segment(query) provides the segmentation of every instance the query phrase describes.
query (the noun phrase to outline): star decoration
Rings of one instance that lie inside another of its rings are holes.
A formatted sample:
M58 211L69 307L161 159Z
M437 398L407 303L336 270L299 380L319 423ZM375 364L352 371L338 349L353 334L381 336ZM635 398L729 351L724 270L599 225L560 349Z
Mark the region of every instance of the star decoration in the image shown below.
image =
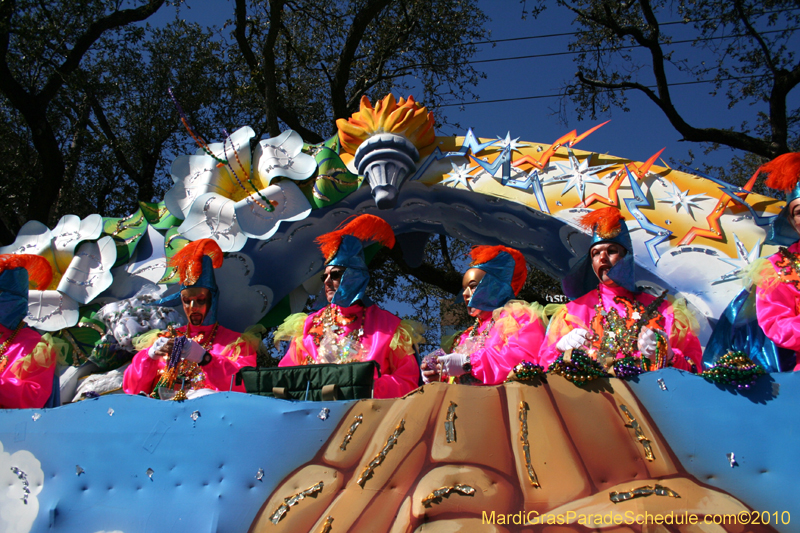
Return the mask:
M569 164L558 162L552 163L560 173L559 175L547 180L552 183L566 180L567 182L561 193L561 197L574 187L578 188L579 194L582 201L585 199L585 193L586 185L590 183L603 184L595 175L615 165L610 164L594 166L590 166L590 160L594 154L590 154L580 163L572 150L568 148L569 160Z
M454 188L459 184L463 185L465 188L469 189L468 179L474 179L476 178L469 173L479 167L475 166L469 166L468 162L463 165L457 165L450 160L452 171L446 175L445 178L441 182L442 185L446 185L449 183L453 183Z
M688 214L690 214L694 220L692 209L701 207L696 202L711 199L703 194L690 195L688 189L685 191L680 191L674 182L672 184L672 193L667 193L666 197L657 199L659 202L670 203L676 208L676 212L680 212L680 208L684 208Z
M519 137L512 140L510 137L510 133L509 131L504 139L503 139L498 136L497 140L500 144L500 146L509 148L509 151L515 151L519 152L519 148L528 144L529 143L518 143Z
M737 253L737 257L739 261L744 263L745 267L740 267L736 260L725 258L718 258L722 261L735 268L719 277L713 284L715 284L739 278L743 270L756 261L759 257L761 249L761 240L759 239L751 250L748 250L735 233L733 235Z

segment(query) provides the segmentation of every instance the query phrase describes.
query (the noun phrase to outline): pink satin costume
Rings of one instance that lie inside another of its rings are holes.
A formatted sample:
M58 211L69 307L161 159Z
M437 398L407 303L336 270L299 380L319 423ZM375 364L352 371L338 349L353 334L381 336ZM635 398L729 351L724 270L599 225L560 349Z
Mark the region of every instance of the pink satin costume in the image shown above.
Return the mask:
M419 377L419 368L411 346L411 338L398 317L374 305L363 308L359 305L340 307L330 303L343 315L359 314L364 309L362 347L362 361L376 361L380 366L380 378L376 372L374 386L374 398L394 398L402 396L417 388ZM309 333L315 318L325 312L325 308L305 318L301 333L297 331L286 354L279 363L280 367L312 364L318 360L318 353L313 336ZM344 326L341 335L348 335L361 326L361 321L357 320Z
M591 332L590 325L595 314L595 307L598 303L598 292L594 290L567 304L552 319L548 327L545 341L539 353L538 363L547 369L561 353L556 347L557 342L571 330L580 328ZM658 308L664 319L664 328L674 355L669 366L683 370L692 371L692 364L697 369L702 369L702 350L699 340L689 326L684 321L676 320L672 306L665 300ZM625 313L624 306L614 301L615 297L619 296L640 302L646 306L654 301L656 297L643 293L633 293L620 286L611 287L601 283L598 287L606 310L616 309L623 317ZM617 354L620 359L626 354ZM640 356L638 351L631 355Z
M0 408L6 409L15 408L40 408L44 406L52 392L56 362L56 353L52 346L44 340L41 335L31 328L23 327L9 345L5 354L7 358L6 363L0 375ZM14 332L0 324L0 343L5 342Z
M240 368L248 366L256 367L256 348L241 338L240 334L219 325L215 336L208 350L212 357L211 362L199 367L205 375L206 388L218 391L226 391L231 390L232 378ZM159 377L158 372L166 367L166 360L162 357L152 359L148 354L148 348L138 352L125 372L123 383L123 389L127 394L151 393ZM213 324L208 326L192 326L191 330L193 335L197 335L202 332L205 336L212 330ZM243 383L237 386L234 379L232 390L239 392L245 392ZM186 332L186 326L177 329L177 331Z
M511 301L504 307L482 317L476 333L473 338L481 338L489 326L491 328L482 347L470 353L471 375L485 385L495 385L503 383L512 369L524 360L535 362L545 335L544 322L536 312L531 311L529 306L523 302ZM463 345L471 335L471 331L466 331L459 336L456 346ZM493 326L491 321L495 316Z
M758 323L768 338L772 340L777 346L795 351L796 363L793 371L800 371L800 291L794 280L782 276L776 263L782 259L781 253L777 253L767 258L773 271L766 274L763 278L771 280L766 283L759 283L757 289L756 306ZM789 253L800 254L800 240L788 247Z

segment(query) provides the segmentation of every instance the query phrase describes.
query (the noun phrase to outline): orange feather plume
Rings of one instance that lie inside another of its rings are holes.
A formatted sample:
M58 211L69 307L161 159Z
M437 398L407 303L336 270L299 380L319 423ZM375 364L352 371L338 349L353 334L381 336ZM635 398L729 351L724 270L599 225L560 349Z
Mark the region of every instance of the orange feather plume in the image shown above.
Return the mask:
M512 289L517 295L524 285L527 278L527 265L524 257L518 250L500 245L494 246L483 245L473 247L470 253L472 260L471 266L484 264L497 257L501 252L505 252L513 257L515 264L514 273L511 282Z
M598 209L586 214L579 219L579 224L588 231L595 231L602 239L608 239L618 236L621 230L621 224L624 218L618 208L612 207L607 207Z
M765 183L770 188L787 192L793 190L797 185L800 175L800 153L794 152L781 155L760 167L760 171L769 175Z
M171 258L169 265L177 270L182 284L186 286L190 286L195 284L202 273L202 257L207 255L211 258L213 268L218 268L222 266L223 260L223 253L216 241L209 239L203 239L189 243L184 247Z
M52 281L52 268L46 259L38 255L26 254L5 254L0 256L0 273L6 270L10 270L18 268L23 268L27 270L29 281L29 288L32 290L46 290Z
M343 236L350 235L360 240L365 246L369 243L378 243L393 249L395 242L394 233L390 225L382 219L373 215L364 214L346 220L334 231L321 235L316 240L327 262L331 261L337 252L341 244Z

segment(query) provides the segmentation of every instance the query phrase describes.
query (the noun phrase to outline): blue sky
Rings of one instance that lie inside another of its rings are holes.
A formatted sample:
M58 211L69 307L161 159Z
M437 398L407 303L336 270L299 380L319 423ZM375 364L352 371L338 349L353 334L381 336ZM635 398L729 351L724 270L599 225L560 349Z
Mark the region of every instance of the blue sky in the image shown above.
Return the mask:
M639 93L629 92L628 112L612 108L610 115L598 116L597 120L579 120L571 102L567 102L566 113L558 117L559 99L547 96L557 94L566 81L573 79L577 68L573 61L574 55L566 54L570 36L540 37L575 31L570 12L551 6L536 18L523 18L523 3L515 0L479 0L479 5L491 19L487 26L493 40L528 38L514 41L480 45L475 58L477 68L487 74L475 91L482 103L442 108L436 112L447 114L451 121L472 129L480 137L504 137L508 133L522 141L549 143L575 128L580 133L606 120L612 121L581 142L577 148L643 161L662 148L667 148L661 156L669 162L687 158L689 149L697 156L694 168L704 163L725 165L735 153L726 147L706 156L700 144L684 142L655 104ZM698 127L738 127L744 119L754 124L757 111L764 111L767 106L741 104L729 110L725 95L711 96L712 84L674 86L672 95L678 109L689 123ZM220 25L233 15L234 6L231 0L209 0L191 8L181 7L181 17L205 25ZM689 52L694 60L703 60L703 52L686 43L672 46L677 54ZM173 18L174 9L165 6L149 22L156 25ZM678 39L685 38L680 24L662 27ZM695 81L673 69L669 73L673 82ZM438 135L461 135L465 132L446 127L438 131ZM800 105L800 91L794 90L790 104ZM547 56L541 57L497 61L498 59L531 55ZM652 84L652 78L646 70L643 80ZM528 1L526 7L531 8L534 2ZM512 99L493 103L487 101ZM800 37L796 38L800 49Z

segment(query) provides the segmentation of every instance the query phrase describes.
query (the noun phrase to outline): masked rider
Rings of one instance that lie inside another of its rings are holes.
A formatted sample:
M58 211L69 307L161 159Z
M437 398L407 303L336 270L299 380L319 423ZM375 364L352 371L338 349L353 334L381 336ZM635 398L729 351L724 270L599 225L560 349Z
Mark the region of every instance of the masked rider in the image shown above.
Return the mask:
M363 250L369 243L380 243L391 248L396 240L389 224L378 217L365 214L351 220L335 231L320 236L317 241L325 259L325 269L322 277L328 306L310 315L302 313L290 315L274 335L275 341L290 340L290 347L278 366L292 366L323 363L345 363L363 361L376 361L380 367L380 378L376 371L373 394L375 398L390 398L402 396L418 387L419 369L414 353L413 343L422 340L412 323L405 321L373 304L366 294L367 285L370 277Z
M197 395L200 390L226 391L231 388L232 378L241 367L256 366L256 349L261 339L229 330L217 323L217 311L219 294L213 270L222 266L223 254L216 242L210 239L203 239L188 244L171 259L170 265L176 268L181 282L180 291L159 301L158 305L182 304L188 324L169 333L154 331L138 339L140 347L145 346L134 357L124 376L123 389L128 394L144 393L153 397L160 397L159 388L179 392L178 398ZM234 385L233 390L244 391L243 385Z
M655 369L667 366L694 371L701 368L701 346L691 327L695 320L683 304L674 307L666 300L662 301L650 316L642 323L647 306L654 301L655 297L637 290L635 283L635 264L631 239L624 219L617 208L609 207L593 211L580 219L581 226L592 233L591 245L586 255L576 264L562 281L563 293L572 300L553 317L548 327L546 338L539 355L539 363L546 368L562 354L571 349L583 350L609 368L617 358L633 357L639 361L648 360L647 368Z

